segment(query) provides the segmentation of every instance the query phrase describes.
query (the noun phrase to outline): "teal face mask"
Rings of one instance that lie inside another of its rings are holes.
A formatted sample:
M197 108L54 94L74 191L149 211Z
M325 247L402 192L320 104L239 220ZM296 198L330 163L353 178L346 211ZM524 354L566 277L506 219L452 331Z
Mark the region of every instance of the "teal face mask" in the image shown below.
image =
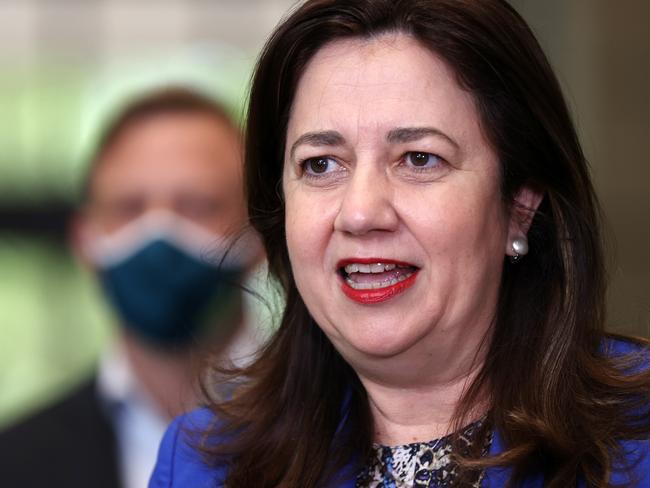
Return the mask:
M143 217L112 236L102 238L95 242L92 252L102 286L120 318L122 325L143 340L159 346L183 346L215 332L217 324L231 323L241 304L240 282L245 270L241 256L229 256L230 252L238 253L239 249L228 245L218 238L175 215L166 213Z
M205 336L219 321L223 322L232 315L232 308L240 304L238 283L242 275L242 269L219 267L196 259L169 241L160 238L152 240L137 252L123 261L99 270L100 279L106 293L122 320L123 325L144 340L162 346L187 344L193 340Z

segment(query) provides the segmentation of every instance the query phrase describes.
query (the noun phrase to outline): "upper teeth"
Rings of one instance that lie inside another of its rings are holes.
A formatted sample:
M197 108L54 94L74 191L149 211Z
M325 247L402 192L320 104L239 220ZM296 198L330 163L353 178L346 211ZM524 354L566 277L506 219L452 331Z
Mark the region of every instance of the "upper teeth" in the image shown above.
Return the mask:
M345 266L344 270L347 274L356 273L380 273L393 270L398 266L394 264L374 263L370 264L353 263Z

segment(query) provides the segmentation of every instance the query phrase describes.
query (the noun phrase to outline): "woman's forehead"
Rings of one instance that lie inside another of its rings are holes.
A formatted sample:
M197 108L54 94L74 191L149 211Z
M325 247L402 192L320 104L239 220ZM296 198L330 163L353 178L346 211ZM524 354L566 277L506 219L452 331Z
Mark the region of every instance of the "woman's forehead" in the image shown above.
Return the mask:
M310 61L298 84L292 108L287 135L288 143L305 132L335 129L353 138L373 133L382 136L398 127L434 127L444 132L450 132L460 139L477 134L479 130L478 116L472 95L458 85L455 74L443 60L410 36L402 34L387 34L378 38L366 39L357 38L337 40L321 48Z

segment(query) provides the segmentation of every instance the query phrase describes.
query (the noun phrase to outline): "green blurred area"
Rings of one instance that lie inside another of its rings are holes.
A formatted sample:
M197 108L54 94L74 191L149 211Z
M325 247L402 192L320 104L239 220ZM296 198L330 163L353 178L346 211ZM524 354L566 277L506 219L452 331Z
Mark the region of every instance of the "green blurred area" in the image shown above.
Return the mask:
M75 179L78 168L78 155L73 153L78 146L81 106L80 95L84 81L84 74L80 67L42 66L35 72L14 71L6 69L0 73L2 81L0 92L0 129L3 135L0 139L0 194L4 201L47 200L54 194L64 196L73 196Z
M108 317L91 276L78 266L65 248L58 244L4 234L0 236L0 318L2 334L0 348L0 426L24 415L30 410L46 403L53 397L59 395L92 369L99 351L111 334Z

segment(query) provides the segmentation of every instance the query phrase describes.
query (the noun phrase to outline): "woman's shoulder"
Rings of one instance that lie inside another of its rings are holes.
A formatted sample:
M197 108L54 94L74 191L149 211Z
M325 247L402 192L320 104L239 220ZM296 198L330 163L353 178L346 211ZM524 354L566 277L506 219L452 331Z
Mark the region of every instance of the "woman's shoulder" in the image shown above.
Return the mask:
M636 338L617 335L612 334L605 337L601 344L602 351L608 358L615 358L636 355L642 360L646 359L644 366L650 367L650 342L646 339Z
M623 458L616 463L612 472L611 483L617 486L650 486L650 440L646 439L621 440L621 454ZM650 343L645 339L638 339L615 335L610 335L603 343L603 351L608 358L623 360L623 369L630 374L644 373L650 370Z
M625 440L621 442L621 453L623 457L614 463L614 467L611 474L610 483L614 486L626 486L645 487L650 486L650 440Z
M201 408L180 416L173 420L166 432L161 443L155 468L149 483L149 488L202 487L215 487L222 486L225 476L225 468L216 467L207 464L202 453L198 447L201 442L203 433L215 425L216 417L208 408Z

